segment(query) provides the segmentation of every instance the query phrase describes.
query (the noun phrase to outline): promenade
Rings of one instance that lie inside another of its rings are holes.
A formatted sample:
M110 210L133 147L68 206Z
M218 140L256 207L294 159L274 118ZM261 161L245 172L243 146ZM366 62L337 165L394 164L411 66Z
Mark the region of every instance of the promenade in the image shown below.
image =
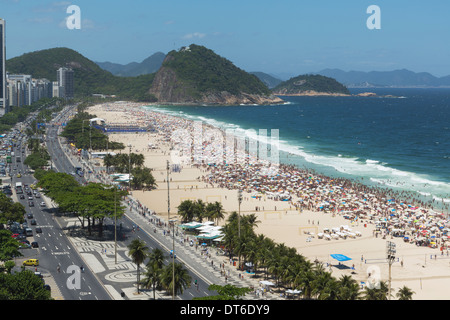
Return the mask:
M182 263L209 284L216 284L223 285L230 284L240 287L249 287L254 288L253 292L246 295L245 299L278 299L278 295L265 290L258 282L263 278L252 278L249 274L239 271L228 258L222 254L215 248L198 245L189 246L189 241L196 239L188 236L182 231L175 232L175 237L167 232L167 221L160 217L150 213L152 210L144 210L131 195L124 202L126 209L125 215L140 229L127 235L129 238L138 237L140 233L145 233L154 239L169 253L175 243L176 260ZM79 223L78 218L57 217L58 222L75 248L86 263L85 268L96 274L114 300L128 300L153 299L153 291L141 288L138 295L136 286L137 268L129 256L127 247L121 241L117 241L117 263L115 242L110 240L102 241L87 240L76 236L76 224ZM99 182L107 184L112 184L108 177L96 172L95 165L71 153L70 148L58 137L61 148L74 167L81 167L86 173L86 180L90 182ZM164 291L156 291L156 299L173 299ZM105 223L105 229L111 231L114 227L114 221L108 220ZM48 198L46 202L52 202ZM195 289L193 284L191 290Z

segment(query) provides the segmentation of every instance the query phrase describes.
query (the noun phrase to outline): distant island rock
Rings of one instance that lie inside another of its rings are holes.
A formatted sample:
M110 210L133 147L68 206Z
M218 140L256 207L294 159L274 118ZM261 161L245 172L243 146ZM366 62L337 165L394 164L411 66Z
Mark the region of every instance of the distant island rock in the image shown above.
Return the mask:
M248 73L240 69L228 60L218 55L211 50L199 45L192 44L177 51L174 50L168 53L153 80L149 93L157 98L159 103L194 104L232 105L251 104L274 104L285 103L282 99L273 95L266 85L254 75Z
M347 87L332 78L327 77L320 75L299 75L281 83L271 90L275 95L296 96L349 96L351 95Z

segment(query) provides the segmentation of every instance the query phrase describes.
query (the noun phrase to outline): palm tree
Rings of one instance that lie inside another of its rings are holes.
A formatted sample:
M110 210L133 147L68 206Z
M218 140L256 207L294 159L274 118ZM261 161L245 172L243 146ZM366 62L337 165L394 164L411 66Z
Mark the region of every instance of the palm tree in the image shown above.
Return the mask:
M388 295L389 289L387 283L381 280L380 284L380 288L373 288L373 289L366 287L363 293L363 299L366 300L388 300Z
M315 280L313 281L313 285L312 294L316 296L320 300L336 300L338 289L337 283L335 279L331 275L331 273L324 271L315 271Z
M199 220L197 221L202 222L203 218L205 217L206 209L206 204L200 199L198 199L194 204L194 216Z
M405 286L403 286L403 287L399 289L400 290L396 293L396 297L400 300L412 300L412 296L416 293L414 292L409 288Z
M194 206L194 202L191 200L185 200L184 202L183 200L177 208L178 209L178 213L181 217L182 218L182 222L190 222L193 220L195 211Z
M107 153L103 159L103 162L106 167L106 171L109 172L109 167L110 167L114 165L114 157L110 154L108 152L108 155Z
M302 263L302 268L299 275L294 279L294 288L301 289L302 291L303 296L307 299L311 299L314 286L313 282L315 281L316 275L314 272L313 268L313 264L309 261L304 261L306 262Z
M162 250L155 248L149 255L149 260L146 265L145 277L141 283L148 289L153 286L153 295L155 300L156 286L161 283L160 279L164 264L164 254Z
M340 287L338 295L339 300L358 300L360 295L360 290L357 281L350 276L346 275L342 275L340 279L338 281Z
M256 225L262 221L257 220L257 216L253 213L248 215L247 215L243 217L244 223L247 223L249 227L253 229L253 228L258 226Z
M212 220L216 220L216 224L218 224L220 220L224 218L224 212L225 212L221 203L216 201L216 202L207 204L205 210L206 216L207 218Z
M173 264L171 261L162 271L161 276L161 283L165 289L169 292L173 292L177 295L183 293L184 289L190 287L191 281L191 277L186 269L184 269L182 265L178 263Z
M139 294L140 272L140 266L144 261L147 256L148 248L143 240L135 239L128 245L129 253L130 257L131 257L133 262L137 265L137 293Z
M153 288L153 298L155 301L156 297L156 286L160 284L160 281L162 269L159 269L152 264L147 264L144 273L144 278L141 282L142 286L147 289L152 288Z

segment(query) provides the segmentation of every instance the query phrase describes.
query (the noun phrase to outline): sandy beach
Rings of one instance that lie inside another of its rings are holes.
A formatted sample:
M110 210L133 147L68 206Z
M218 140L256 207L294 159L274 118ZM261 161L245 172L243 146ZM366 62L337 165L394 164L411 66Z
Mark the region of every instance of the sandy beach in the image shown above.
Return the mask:
M412 238L424 230L438 237L436 248L425 246L417 246L413 241L405 242L403 237L392 237L394 229L383 239L383 232L376 233L377 217L385 217L388 224L395 219L386 213L391 209L375 201L375 197L361 200L365 197L350 200L355 207L340 208L341 204L328 196L318 195L320 189L315 188L316 194L307 194L311 185L307 183L298 184L304 189L293 187L289 201L285 201L273 192L263 192L245 181L241 214L256 214L260 222L256 230L277 242L293 248L312 261L316 259L326 264L338 265L337 261L331 258L331 254L344 254L353 260L343 262L344 268L328 267L335 277L342 275L352 275L359 283L367 282L368 274L378 274L383 282L388 280L388 265L385 259L386 253L386 241L393 241L397 246L396 260L392 266L392 286L394 295L399 288L405 285L415 292L413 299L439 300L450 299L450 292L447 288L450 283L450 258L443 234L430 229L436 224L445 226L446 220L437 213L424 210L422 215L416 214L421 208L409 207L405 204L395 203L397 223L410 232ZM142 204L164 218L168 216L167 197L167 160L172 164L176 161L180 168L179 172L170 172L169 180L170 192L170 215L176 215L178 204L187 199L195 200L200 199L206 202L220 201L227 213L238 211L237 188L232 188L229 182L232 178L227 176L228 184L219 182L216 177L224 177L225 168L216 168L206 165L192 165L182 142L174 143L171 139L171 130L192 128L192 123L187 120L158 113L146 112L139 108L141 104L119 102L90 107L87 111L111 123L151 125L158 129L157 132L137 133L114 133L109 135L111 141L123 142L126 146L131 145L131 151L145 155L145 166L151 168L158 185L157 190L147 191L133 191L132 196ZM436 223L428 227L408 229L412 224L407 219L420 219L421 215L424 219L419 222L424 225L430 221ZM325 234L333 234L332 229L347 230L347 237L326 239ZM355 212L363 211L364 207L366 212L355 219L338 213L344 209ZM208 144L203 144L204 151L214 153ZM342 190L332 189L331 184L326 184L327 190L336 190L335 195ZM231 166L228 173L237 173ZM126 148L120 152L128 153L130 149ZM349 195L351 189L343 189ZM439 242L444 248L441 252Z

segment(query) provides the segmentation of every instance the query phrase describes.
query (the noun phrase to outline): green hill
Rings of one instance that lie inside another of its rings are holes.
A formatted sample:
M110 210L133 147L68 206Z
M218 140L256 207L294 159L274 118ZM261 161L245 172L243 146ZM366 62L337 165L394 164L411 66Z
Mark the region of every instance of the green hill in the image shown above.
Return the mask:
M179 103L211 103L218 104L265 103L280 102L278 98L271 96L270 89L255 76L240 69L228 60L218 55L211 50L204 47L193 44L188 47L184 47L177 51L172 51L168 53L160 69L155 76L150 93L154 94L160 101Z
M71 67L74 71L74 88L76 96L85 96L97 93L115 95L121 98L140 101L155 101L155 97L148 93L148 89L153 81L154 74L143 75L136 77L117 77L99 67L96 63L88 59L79 53L69 48L54 48L52 49L42 50L24 54L7 60L6 65L7 71L13 74L30 74L35 78L45 78L51 81L56 81L56 77L57 69L61 67Z
M349 90L345 86L334 79L320 75L302 75L295 77L281 83L271 90L274 94L283 95L292 95L315 94L339 94L348 95L350 94Z
M155 73L159 70L166 55L162 52L158 52L141 61L141 63L133 62L123 65L115 63L107 62L96 62L101 68L112 73L113 75L125 77L136 76L147 74Z
M270 89L274 88L275 87L283 81L268 74L261 72L249 72L252 74L256 76Z

